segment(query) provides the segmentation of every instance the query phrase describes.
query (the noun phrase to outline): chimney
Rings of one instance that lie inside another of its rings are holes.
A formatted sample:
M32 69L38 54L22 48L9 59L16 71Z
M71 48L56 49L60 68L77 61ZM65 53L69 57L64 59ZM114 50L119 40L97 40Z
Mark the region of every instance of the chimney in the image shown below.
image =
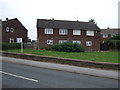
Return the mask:
M8 18L6 18L6 21L8 21Z
M54 21L54 18L51 19Z
M110 29L108 26L107 29Z

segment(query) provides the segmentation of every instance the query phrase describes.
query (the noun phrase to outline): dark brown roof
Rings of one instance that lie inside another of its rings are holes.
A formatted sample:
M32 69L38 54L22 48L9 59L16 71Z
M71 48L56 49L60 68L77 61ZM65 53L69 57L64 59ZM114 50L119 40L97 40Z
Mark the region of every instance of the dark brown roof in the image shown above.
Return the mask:
M120 30L120 28L112 28L108 29L101 29L101 32L99 33L104 34L113 34L111 35L119 34Z
M37 28L56 28L69 29L76 29L89 30L100 30L100 28L96 25L90 22L86 22L72 21L58 20L51 19L53 20L47 19L37 19Z
M25 27L17 18L10 19L6 18L8 19L4 21L2 21L2 25L3 24L11 23L15 21L19 22L20 25L27 31L28 31Z

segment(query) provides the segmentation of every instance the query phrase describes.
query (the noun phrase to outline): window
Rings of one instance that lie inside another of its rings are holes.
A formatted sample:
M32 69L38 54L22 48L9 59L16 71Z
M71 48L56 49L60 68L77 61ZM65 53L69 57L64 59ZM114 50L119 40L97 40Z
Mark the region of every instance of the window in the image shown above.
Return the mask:
M108 36L108 34L103 34L103 38L107 38Z
M81 30L73 30L73 35L81 35Z
M9 27L6 27L6 32L9 32Z
M13 32L14 32L14 28L10 28L10 31Z
M52 45L53 44L53 40L47 40L47 44Z
M73 43L76 43L81 44L81 41L73 41Z
M61 44L65 42L67 42L67 40L59 40L59 44Z
M86 46L92 46L92 41L86 41Z
M43 33L48 34L53 34L53 29L51 28L45 28L45 32Z
M87 36L94 36L94 31L87 31Z
M62 35L67 35L68 34L68 30L66 29L59 29L59 34Z
M10 38L10 43L14 43L14 39L12 38Z
M112 34L111 33L111 37L114 37L116 35Z

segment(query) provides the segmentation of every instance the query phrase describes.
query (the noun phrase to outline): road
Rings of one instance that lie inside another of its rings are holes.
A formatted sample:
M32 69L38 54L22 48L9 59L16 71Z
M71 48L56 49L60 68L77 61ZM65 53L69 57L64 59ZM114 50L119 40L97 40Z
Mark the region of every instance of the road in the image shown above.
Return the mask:
M41 68L34 67L25 65L11 63L5 62L3 62L2 67L2 71L0 71L1 74L2 72L3 88L118 88L118 80L107 78L98 77L86 75L81 74L73 73L62 71L52 70Z

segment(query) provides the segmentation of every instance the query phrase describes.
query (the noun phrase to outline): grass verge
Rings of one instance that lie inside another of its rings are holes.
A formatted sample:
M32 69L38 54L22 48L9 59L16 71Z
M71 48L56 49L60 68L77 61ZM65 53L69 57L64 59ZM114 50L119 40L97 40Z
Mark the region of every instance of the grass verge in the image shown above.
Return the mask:
M117 52L113 51L101 52L76 52L78 53L72 52L59 52L55 51L41 50L35 50L29 49L25 49L24 48L23 53L33 54L46 56L50 56L62 58L76 59L81 60L96 61L103 62L118 63L119 63L118 60L118 52L116 51ZM19 49L15 49L13 50L5 50L8 52L14 52L21 53L21 50Z

